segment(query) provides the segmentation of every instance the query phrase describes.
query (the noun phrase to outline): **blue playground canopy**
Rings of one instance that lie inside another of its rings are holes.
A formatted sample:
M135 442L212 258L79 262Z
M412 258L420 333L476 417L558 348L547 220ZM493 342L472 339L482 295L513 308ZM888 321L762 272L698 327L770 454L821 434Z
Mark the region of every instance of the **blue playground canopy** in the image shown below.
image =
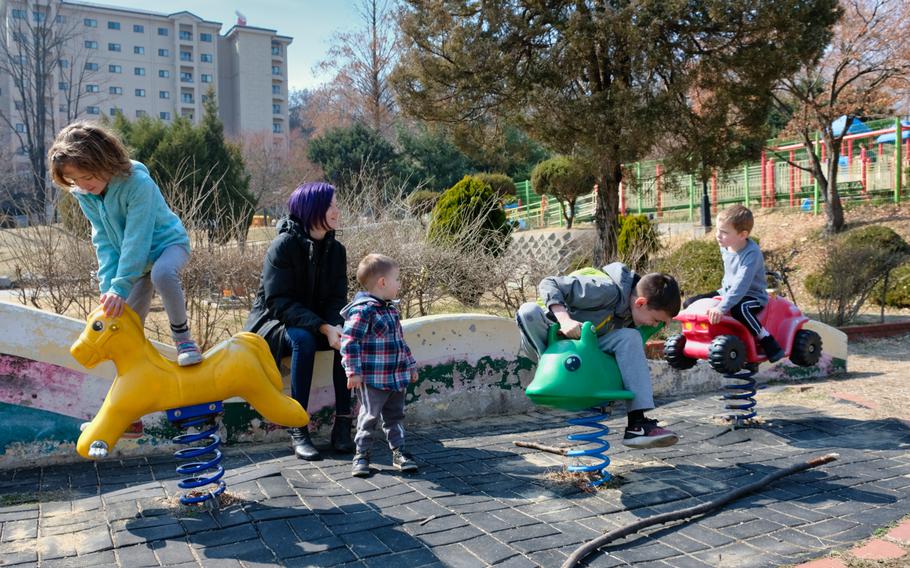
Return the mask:
M853 134L866 132L870 132L871 130L867 125L857 118L854 118L846 134ZM840 136L843 130L847 120L847 116L845 115L837 119L832 124L832 134L835 136Z
M896 139L896 136L894 132L890 133L884 134L876 138L876 143L894 143ZM910 122L905 121L901 121L902 129L902 140L910 139Z

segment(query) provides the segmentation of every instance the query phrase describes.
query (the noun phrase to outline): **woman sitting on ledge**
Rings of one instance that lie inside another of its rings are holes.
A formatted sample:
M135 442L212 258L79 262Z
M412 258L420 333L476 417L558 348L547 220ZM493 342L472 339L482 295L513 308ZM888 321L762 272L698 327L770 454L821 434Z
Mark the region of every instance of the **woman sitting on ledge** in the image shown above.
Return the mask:
M339 219L334 186L320 182L300 185L291 195L288 203L289 217L278 222L278 234L269 247L263 266L259 288L245 329L265 337L277 362L290 353L292 395L305 409L308 405L316 351L334 349L333 376L336 413L331 435L331 445L337 452L352 453L354 448L351 432L351 396L339 351L343 319L339 312L348 302L346 251L342 244L334 238ZM291 428L292 445L298 458L308 460L322 459L312 442L307 428Z

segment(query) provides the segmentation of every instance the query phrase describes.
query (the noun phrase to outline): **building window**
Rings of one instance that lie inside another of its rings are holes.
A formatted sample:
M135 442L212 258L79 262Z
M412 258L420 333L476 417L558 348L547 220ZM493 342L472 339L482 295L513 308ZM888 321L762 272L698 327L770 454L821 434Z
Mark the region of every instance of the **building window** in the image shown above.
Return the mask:
M58 89L61 91L67 91L68 89L68 83L63 81L62 81L58 83Z
M272 87L272 94L279 95L281 94L281 86L277 84L273 84Z
M22 32L18 31L14 31L13 34L13 38L14 42L19 43L24 43L28 41L28 39L26 35Z
M96 28L97 26L97 20L95 19L89 18L85 18L84 21L84 26L87 27Z
M58 105L58 112L62 113L66 113L67 111L67 105L63 103L62 103Z
M99 68L99 64L94 62L86 62L84 68L86 70L93 71L97 71Z
M98 41L86 40L84 43L85 48L90 49L98 49Z
M162 99L168 99L170 98L170 94L169 91L159 91L159 98Z
M17 123L15 127L17 133L24 133L25 131L25 125L21 123Z
M158 71L160 72L158 73L160 78L169 78L170 74L169 75L169 70L165 70L163 69Z
M192 103L194 102L192 93L181 93L181 102L186 103Z
M213 58L212 54L202 53L200 56L200 61L202 62L206 62L210 63L213 62Z
M112 52L121 52L121 44L117 43L108 43L108 50Z
M44 21L46 17L46 13L41 11L33 11L33 19L35 22L39 22L39 23Z
M115 73L119 74L122 73L122 66L120 65L113 64L109 64L109 72L111 73Z
M201 74L200 77L200 81L203 83L211 83L214 77L210 74Z
M193 81L193 76L191 72L181 72L180 74L180 78L181 82L187 82L192 83Z
M145 97L146 93L145 89L138 88L136 89L135 90L135 96L138 97Z
M273 114L280 114L281 112L281 105L279 104L274 104L272 105L273 109Z
M169 50L164 48L159 48L158 51L158 55L162 57L169 57Z
M112 21L108 21L107 24L107 28L111 30L120 30L121 26L120 22Z
M282 74L281 71L281 67L279 66L272 66L272 74L275 75L279 76Z
M143 55L145 54L145 48L142 46L134 46L134 54Z
M68 69L69 67L69 60L65 59L60 59L59 58L58 63L62 70L63 69Z
M15 110L21 111L22 110L24 106L22 101L14 101L14 104Z
M123 90L122 87L116 86L110 86L109 89L109 94L112 94L119 95L123 94Z
M189 31L180 31L179 34L179 38L180 40L191 41L192 39L192 33Z
M271 48L271 54L274 56L280 56L281 54L281 49L279 45L277 45L273 44Z
M200 33L199 38L201 42L211 42L213 41L213 37L211 33Z
M159 118L163 120L170 120L171 118L170 112L162 111L160 112L159 113Z
M22 9L17 9L15 8L11 10L12 18L17 19L26 19L26 11Z
M113 117L117 115L118 114L122 114L122 108L118 107L110 107L109 111L109 115Z
M55 18L55 22L60 24L64 24L68 21L67 20L66 16L58 14Z
M144 33L144 25L137 24L133 24L133 31L136 33Z
M145 68L143 67L135 67L134 70L134 75L139 76L145 76Z
M87 114L93 115L97 115L100 114L100 108L96 106L87 106L86 109Z
M96 84L87 84L86 87L86 92L89 93L96 93L100 92L100 87Z
M159 36L165 36L165 37L169 35L169 31L168 28L159 27L157 30Z
M273 123L273 133L282 133L283 131L282 125L279 123Z
M140 118L145 117L147 116L147 112L144 110L138 110L135 112L136 118Z
M184 51L180 51L180 60L183 61L189 61L191 62L193 60L191 52Z

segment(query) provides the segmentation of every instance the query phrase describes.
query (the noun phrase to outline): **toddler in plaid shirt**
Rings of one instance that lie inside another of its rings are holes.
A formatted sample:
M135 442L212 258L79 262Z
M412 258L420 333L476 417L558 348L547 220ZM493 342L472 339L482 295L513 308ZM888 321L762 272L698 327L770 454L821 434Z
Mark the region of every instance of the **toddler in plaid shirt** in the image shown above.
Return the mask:
M392 258L378 254L369 254L358 264L357 280L368 292L359 292L341 312L345 320L341 340L342 363L348 378L348 388L357 389L360 406L355 439L356 453L353 460L352 475L356 477L367 477L371 474L370 453L375 429L380 418L392 452L394 466L405 472L415 472L418 468L411 455L404 451L404 430L403 425L406 387L417 380L416 362L405 342L395 299L400 289L400 271L398 263Z

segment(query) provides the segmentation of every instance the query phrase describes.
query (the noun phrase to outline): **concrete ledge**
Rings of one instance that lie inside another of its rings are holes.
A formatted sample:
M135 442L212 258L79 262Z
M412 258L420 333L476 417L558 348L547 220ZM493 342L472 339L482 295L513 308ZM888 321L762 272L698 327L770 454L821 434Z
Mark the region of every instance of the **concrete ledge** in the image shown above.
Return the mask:
M910 320L895 322L865 325L845 326L838 328L851 340L865 338L873 338L888 337L910 333Z
M82 369L69 354L69 347L84 327L84 322L0 301L0 410L5 418L0 423L0 468L78 460L74 447L81 422L90 419L99 408L116 373L109 361L91 370ZM473 418L495 414L524 412L533 406L523 393L533 376L533 366L528 359L518 356L518 334L512 319L476 314L453 314L412 319L403 322L406 338L418 362L420 379L407 390L408 421L415 422ZM759 378L760 382L826 376L846 369L846 334L813 321L809 325L823 336L824 354L819 366L805 369L786 363L762 366ZM282 428L266 422L243 400L226 400L221 433L228 442L284 441L287 435ZM690 393L720 391L721 377L702 362L684 373L672 369L663 361L651 360L655 395L666 397ZM170 438L178 433L160 412L143 417L116 445L111 457L172 452ZM317 430L331 424L334 402L330 376L331 352L318 353L309 409ZM173 347L155 344L165 356L174 357Z

